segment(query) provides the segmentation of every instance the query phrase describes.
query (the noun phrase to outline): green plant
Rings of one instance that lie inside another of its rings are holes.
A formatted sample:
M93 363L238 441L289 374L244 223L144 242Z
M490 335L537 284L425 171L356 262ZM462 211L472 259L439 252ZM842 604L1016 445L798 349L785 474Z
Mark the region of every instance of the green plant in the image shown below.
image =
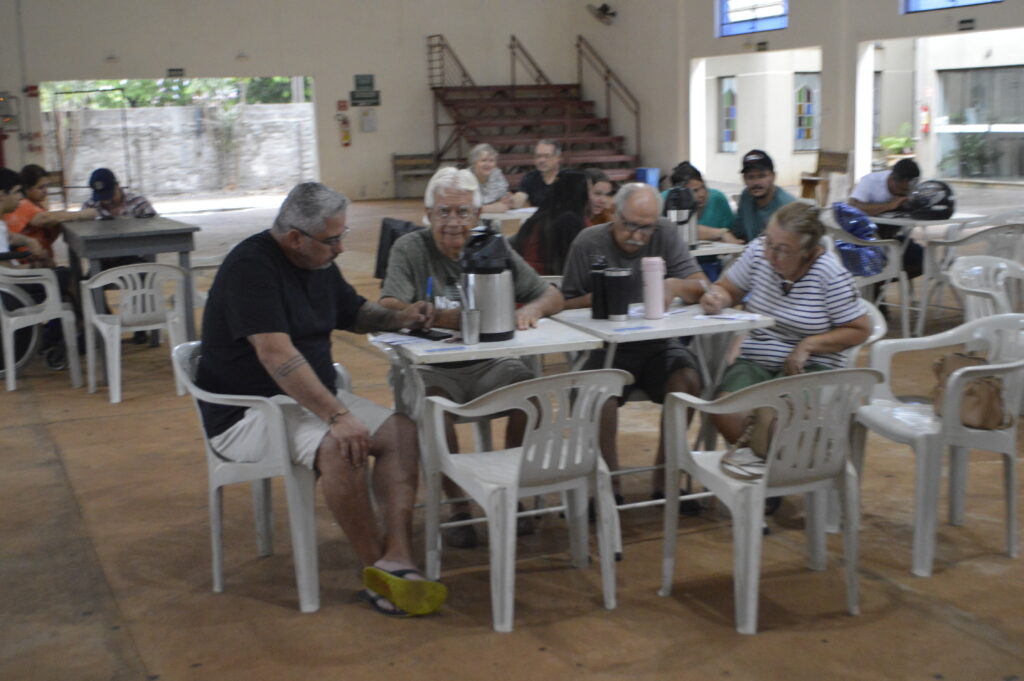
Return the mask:
M956 148L943 155L939 165L941 170L962 177L982 176L986 174L989 165L995 163L1002 156L1002 151L997 149L990 149L985 133L968 133L956 135Z
M914 146L914 140L911 136L911 124L905 121L900 127L899 136L882 137L879 141L879 145L888 155L894 155L913 152Z

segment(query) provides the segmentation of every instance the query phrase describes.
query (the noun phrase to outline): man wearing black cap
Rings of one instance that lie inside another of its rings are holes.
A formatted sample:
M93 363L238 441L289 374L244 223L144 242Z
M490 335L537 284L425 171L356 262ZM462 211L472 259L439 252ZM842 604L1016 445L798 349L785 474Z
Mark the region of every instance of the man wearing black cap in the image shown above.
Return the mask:
M90 175L89 184L92 190L92 199L83 203L83 208L93 208L97 211L99 219L107 219L119 217L128 217L143 218L154 217L157 213L149 201L143 196L130 194L124 191L120 186L114 173L106 168L98 168Z
M740 196L735 220L731 230L736 237L746 242L751 241L759 236L767 226L772 215L779 208L795 200L793 196L774 184L775 176L772 159L763 151L755 149L744 155L741 170L746 187Z

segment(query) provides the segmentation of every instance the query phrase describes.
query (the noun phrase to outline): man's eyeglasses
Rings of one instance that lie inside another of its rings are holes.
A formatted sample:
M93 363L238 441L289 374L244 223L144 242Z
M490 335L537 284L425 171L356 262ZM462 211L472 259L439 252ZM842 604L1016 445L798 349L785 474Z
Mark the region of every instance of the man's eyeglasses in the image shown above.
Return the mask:
M295 227L291 228L305 236L313 240L332 248L336 248L341 245L342 242L345 237L352 229L346 226L341 234L331 237L325 238L317 237L302 229Z
M657 227L657 223L651 223L643 225L637 224L620 218L621 224L631 236L635 235L637 233L647 236L653 234L653 233Z
M435 212L441 220L446 221L450 219L454 216L459 220L466 220L471 218L476 215L476 210L469 206L460 206L454 210L447 206L440 206L435 208Z

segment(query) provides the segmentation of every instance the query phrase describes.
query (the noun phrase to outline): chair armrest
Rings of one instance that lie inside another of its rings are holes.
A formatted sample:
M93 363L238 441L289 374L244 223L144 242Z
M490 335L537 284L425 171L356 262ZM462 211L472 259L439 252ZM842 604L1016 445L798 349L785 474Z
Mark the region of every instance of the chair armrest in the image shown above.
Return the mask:
M46 300L60 300L60 293L56 273L49 269L36 269L18 270L6 268L0 271L0 284L5 284L19 286L30 284L43 286Z
M980 365L962 368L951 373L947 380L943 397L942 412L946 419L951 415L959 415L965 390L969 382L979 379L990 377L1000 378L1024 369L1024 359L1012 362ZM1010 400L1004 402L1004 416L1010 415L1009 423L1013 423L1013 417L1017 410L1018 397L1015 401L1014 394L1009 394Z

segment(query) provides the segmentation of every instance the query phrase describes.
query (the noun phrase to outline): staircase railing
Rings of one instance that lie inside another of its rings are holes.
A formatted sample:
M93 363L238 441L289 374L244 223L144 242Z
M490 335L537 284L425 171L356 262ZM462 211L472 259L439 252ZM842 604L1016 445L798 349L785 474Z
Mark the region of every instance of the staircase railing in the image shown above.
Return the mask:
M610 117L612 95L633 115L635 132L634 146L638 164L640 163L641 137L640 107L637 99L583 36L578 35L576 44L577 52L577 81L582 92L583 86L584 64L589 65L605 83L605 115Z
M476 84L442 34L435 34L427 37L428 63L428 78L430 87L434 88L450 86L472 86Z
M516 67L518 62L523 67L532 83L536 85L550 85L551 82L543 71L515 35L511 35L509 45L510 55L511 85L516 86Z
M442 103L438 88L450 87L475 86L474 81L450 45L441 33L427 36L428 66L428 79L431 89L435 91L433 106L434 140L434 160L439 164L443 157L457 143L461 152L462 130L455 122L441 123ZM441 142L441 128L451 128L445 142Z

